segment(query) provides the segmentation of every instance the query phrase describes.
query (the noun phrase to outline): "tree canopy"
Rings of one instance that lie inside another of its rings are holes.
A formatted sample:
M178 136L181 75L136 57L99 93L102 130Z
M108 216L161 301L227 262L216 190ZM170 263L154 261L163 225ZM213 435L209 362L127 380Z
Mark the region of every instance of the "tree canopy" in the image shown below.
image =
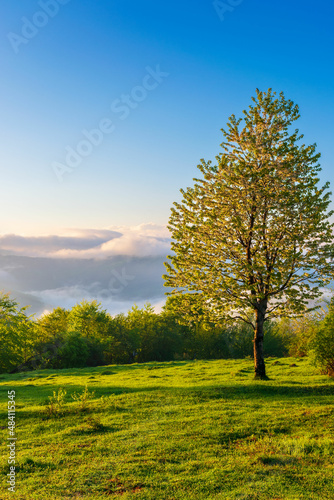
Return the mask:
M323 289L334 276L333 253L333 225L328 218L334 213L328 210L330 202L329 182L319 188L320 154L316 152L316 145L298 144L303 137L297 129L291 131L291 125L300 117L298 105L286 99L283 92L278 95L270 89L266 93L258 90L243 118L230 117L226 130L222 129L224 140L216 165L202 160L198 167L203 177L195 180L194 186L181 191L183 199L172 208L169 226L172 236L172 253L166 265L165 285L173 288L172 295L196 294L209 318L239 318L253 326L254 334L255 375L260 378L266 378L263 354L263 324L269 317L298 315L310 308L310 302L320 297Z

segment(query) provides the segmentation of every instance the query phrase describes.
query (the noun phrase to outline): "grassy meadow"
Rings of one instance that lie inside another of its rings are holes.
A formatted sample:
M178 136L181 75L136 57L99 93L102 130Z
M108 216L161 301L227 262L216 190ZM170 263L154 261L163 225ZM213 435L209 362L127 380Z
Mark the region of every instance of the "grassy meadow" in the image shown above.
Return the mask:
M225 360L164 362L64 370L45 370L0 376L2 452L0 498L21 500L92 499L118 498L139 500L270 499L334 499L334 380L319 374L306 358L271 358L267 360L268 381L253 381L253 360ZM8 436L7 423L7 390L16 390L17 454L16 493L7 492L6 476L8 472L6 440Z

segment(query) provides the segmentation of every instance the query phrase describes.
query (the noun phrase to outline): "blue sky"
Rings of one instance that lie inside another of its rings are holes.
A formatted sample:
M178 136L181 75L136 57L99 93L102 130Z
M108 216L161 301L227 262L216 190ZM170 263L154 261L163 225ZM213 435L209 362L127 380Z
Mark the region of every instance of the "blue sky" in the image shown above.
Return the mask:
M333 85L333 21L334 7L332 2L293 1L226 0L227 10L223 15L211 1L169 2L122 0L2 0L0 8L0 56L2 67L0 86L1 168L0 233L30 236L72 234L79 230L122 227L121 234L131 234L125 228L151 224L164 227L167 223L172 203L180 198L179 189L191 185L201 158L212 159L220 152L221 132L231 114L239 115L250 104L256 88L284 91L287 97L299 104L302 116L298 125L307 143L317 142L322 158L321 180L334 182L332 163L334 145L332 140L334 108ZM97 128L103 121L113 132L103 134L76 168L57 176L53 165L66 164L66 154L86 139L84 133ZM126 114L118 111L120 101L130 94L137 96ZM152 72L164 74L155 81ZM157 229L156 238L162 237L163 230ZM143 92L143 81L151 88Z
M147 222L167 224L171 203L179 197L179 189L192 183L200 158L213 159L219 151L222 138L220 130L232 113L240 114L249 104L256 87L281 91L300 105L302 117L298 125L308 142L316 142L322 154L323 179L334 180L330 165L333 154L333 34L332 23L334 8L332 2L289 1L271 2L248 0L236 1L221 21L211 1L194 2L118 1L69 0L62 6L56 0L59 10L27 43L18 43L15 52L8 33L21 34L25 24L22 18L43 23L43 18L37 16L43 2L2 0L1 5L1 44L2 76L0 84L1 116L2 214L1 231L30 234L49 233L67 227L103 227L122 224L131 225ZM82 130L94 129L103 117L114 120L116 127L74 171L65 175L61 184L51 167L54 161L63 162L66 146L75 147L83 139ZM170 74L122 121L110 110L111 103L142 83L147 66L154 68Z

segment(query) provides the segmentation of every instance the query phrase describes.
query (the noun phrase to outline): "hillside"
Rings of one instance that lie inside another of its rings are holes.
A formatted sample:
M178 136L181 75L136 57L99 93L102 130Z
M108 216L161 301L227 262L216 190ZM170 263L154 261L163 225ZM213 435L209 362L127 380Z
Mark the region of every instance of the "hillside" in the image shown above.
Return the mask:
M48 370L1 376L2 455L7 458L7 391L16 390L17 459L15 495L6 492L6 477L9 465L2 460L2 499L32 500L130 498L141 500L268 499L330 499L334 497L333 476L334 468L333 405L334 381L318 373L305 358L271 358L267 360L268 381L253 381L253 360L180 361L66 370Z

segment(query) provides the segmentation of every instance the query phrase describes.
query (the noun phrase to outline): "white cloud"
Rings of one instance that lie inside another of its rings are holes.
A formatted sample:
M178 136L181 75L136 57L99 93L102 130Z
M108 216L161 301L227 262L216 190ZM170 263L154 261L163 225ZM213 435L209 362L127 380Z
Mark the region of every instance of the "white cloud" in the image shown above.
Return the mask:
M11 291L13 296L23 305L32 305L30 312L39 315L58 306L68 308L83 300L97 300L112 314L128 311L136 303L140 308L148 301L160 311L165 299L162 275L165 271L163 263L170 252L170 235L166 227L148 223L133 227L119 226L112 226L105 229L68 229L56 235L42 236L0 235L0 271L1 287L6 291Z
M153 224L142 224L134 227L116 226L100 230L84 229L75 229L67 230L65 235L56 235L32 237L28 237L17 235L6 235L0 236L0 250L4 253L29 257L67 258L86 259L104 259L113 256L122 255L142 257L149 256L166 256L170 249L170 236L166 227Z
M156 312L160 312L165 301L160 298L152 298L148 297L135 300L116 300L111 297L102 297L98 294L93 294L79 286L74 286L70 287L65 287L57 289L38 291L30 291L29 295L35 299L44 303L48 304L48 307L37 312L38 316L45 314L57 307L62 307L66 309L70 309L75 305L83 300L91 301L96 300L101 303L103 309L106 309L110 314L114 315L127 312L132 308L134 304L141 308L148 302L155 308Z

